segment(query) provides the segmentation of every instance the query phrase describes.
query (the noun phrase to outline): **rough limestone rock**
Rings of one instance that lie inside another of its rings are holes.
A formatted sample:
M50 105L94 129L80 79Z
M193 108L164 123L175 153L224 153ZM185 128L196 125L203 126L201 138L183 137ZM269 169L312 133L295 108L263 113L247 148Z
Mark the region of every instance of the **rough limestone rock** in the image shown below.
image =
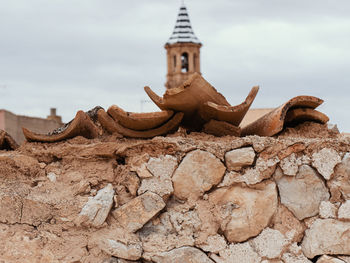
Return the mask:
M137 231L139 229L165 207L165 204L162 198L158 195L151 192L147 192L133 199L119 208L112 212L113 217L118 221L119 225L123 227L126 231L133 232Z
M338 256L338 258L342 260L346 263L350 263L350 256Z
M301 247L296 244L298 243L294 243L290 245L288 249L282 256L283 263L310 263L313 261L308 260L308 259L303 253Z
M36 200L28 199L23 199L22 202L21 219L21 223L25 223L30 225L37 226L44 222L46 222L52 218L53 216L53 212L51 206L45 203ZM35 211L35 213L32 212Z
M98 226L102 225L105 221L112 207L113 203L114 190L112 185L108 184L107 186L99 190L96 195L87 202L82 209L79 215L78 219L79 223L87 223L93 226Z
M288 239L280 232L276 230L269 228L265 228L259 235L251 241L251 244L254 249L261 257L265 257L271 259L278 258L281 254L283 250L289 243Z
M329 218L336 218L337 210L337 206L329 201L323 201L320 203L319 212L320 217L324 219Z
M311 161L309 157L305 155L301 156L297 156L295 153L293 153L281 160L279 166L280 166L282 170L284 175L293 176L294 176L297 174L299 167L300 166L304 164L310 164Z
M323 177L327 180L329 180L334 171L334 167L339 163L341 162L341 160L340 156L334 149L324 148L318 152L314 153L312 156L312 160L313 160L312 164Z
M226 166L229 171L238 171L244 167L253 164L255 156L255 152L253 148L251 147L243 147L245 148L235 149L230 151L225 154L225 162Z
M210 235L207 239L205 244L202 244L197 247L199 247L203 250L207 252L215 253L219 253L220 251L225 249L228 246L224 237L218 234L215 235L211 236Z
M325 201L329 199L329 193L323 181L319 177L314 169L307 165L302 165L299 169L298 173L295 177L283 176L281 177L277 176L275 177L278 187L280 195L281 203L287 207L299 220L316 215L318 214L321 201Z
M233 186L227 189L221 188L217 189L209 195L209 201L215 208L215 214L222 230L225 236L229 242L241 242L246 240L249 238L257 235L267 226L271 219L277 208L277 193L275 183L270 181L265 181L265 182L255 185L254 188L244 188L240 186Z
M346 202L342 204L339 208L338 213L338 217L339 219L350 220L350 200L346 200Z
M184 200L191 198L196 199L202 196L206 191L210 190L213 186L218 184L221 180L224 175L226 168L219 159L212 154L208 152L200 150L195 150L186 155L175 172L173 176L174 191L174 195L178 198Z
M298 163L298 161L295 154L293 152L292 154L285 158L280 161L280 166L283 171L283 172L285 175L294 176L297 174L299 166Z
M0 217L0 222L6 224L11 224L20 223L21 219L22 209L22 201L20 196L16 195L11 195L3 193L1 193L0 196L0 212L1 210ZM11 207L11 209L7 208Z
M257 159L255 167L246 169L244 173L236 178L235 179L236 182L241 182L245 183L249 185L253 185L259 183L265 179L270 178L273 173L275 172L276 166L279 161L279 159L276 155L275 157L265 160L266 159L260 157Z
M151 260L157 263L182 263L186 262L197 263L213 263L213 262L210 258L209 259L205 253L198 249L193 247L180 247L182 248L177 248L172 250L168 252L159 253L159 254L151 257Z
M107 253L113 256L129 260L137 260L141 257L142 253L142 245L139 243L129 244L125 244L119 241L118 241L111 239L105 239L100 241L100 247Z
M168 207L167 211L160 214L158 220L153 220L146 224L139 232L144 251L151 253L159 251L167 251L184 246L194 246L195 242L195 236L202 231L201 230L202 225L205 225L205 222L200 220L197 210L193 210L185 205L179 205L172 207Z
M139 195L149 191L153 192L165 199L171 195L174 191L172 182L171 177L178 163L176 158L167 154L166 156L162 156L158 158L150 158L146 166L148 170L154 176L150 178L144 178L138 191ZM143 171L143 176L145 173Z
M272 220L273 228L277 230L283 234L284 236L293 241L297 242L301 241L302 238L304 233L305 228L301 222L284 206L283 205L279 205L275 214Z
M344 157L341 163L335 167L334 175L330 181L328 181L328 186L330 190L332 197L332 201L337 202L342 202L345 198L345 200L349 200L350 198L350 183L349 185L350 179L350 155L348 152Z
M338 254L345 255L350 255L350 222L344 222L338 221L334 219L316 219L311 226L310 229L306 230L304 240L303 238L302 247L303 252L308 258L312 258L318 255L324 255L322 254L334 255Z
M243 242L245 243L231 244L227 249L220 251L219 256L212 254L211 257L215 262L220 263L224 263L228 262L233 263L240 263L244 262L255 263L260 263L261 261L261 257L254 250L249 243L250 242Z
M317 263L344 263L344 261L337 258L326 255L324 255L320 257L316 262Z
M317 263L344 263L344 261L339 259L339 258L332 257L325 255L323 255L323 256L319 258L316 262Z

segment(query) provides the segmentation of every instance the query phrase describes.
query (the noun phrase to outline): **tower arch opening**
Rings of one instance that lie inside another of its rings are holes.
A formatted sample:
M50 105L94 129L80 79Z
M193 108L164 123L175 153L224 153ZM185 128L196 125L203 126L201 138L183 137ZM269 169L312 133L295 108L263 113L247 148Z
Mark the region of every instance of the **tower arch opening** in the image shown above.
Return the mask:
M189 71L189 67L188 54L187 52L183 52L181 56L181 72L185 73Z

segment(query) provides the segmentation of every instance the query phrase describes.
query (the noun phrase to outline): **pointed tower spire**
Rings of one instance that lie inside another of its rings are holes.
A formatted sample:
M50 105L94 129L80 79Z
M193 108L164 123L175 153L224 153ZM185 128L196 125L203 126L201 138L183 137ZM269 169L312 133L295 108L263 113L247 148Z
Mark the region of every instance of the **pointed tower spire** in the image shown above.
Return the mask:
M184 4L184 1L182 1L182 4L179 10L179 11L176 23L172 34L166 44L183 43L191 43L200 44L200 42L196 36L195 35L192 28L187 10Z
M174 30L171 36L164 46L167 51L167 81L165 85L167 89L177 87L187 80L190 76L196 72L200 74L200 49L202 45L198 39L195 35L192 29L188 14L186 8L182 2L178 15Z

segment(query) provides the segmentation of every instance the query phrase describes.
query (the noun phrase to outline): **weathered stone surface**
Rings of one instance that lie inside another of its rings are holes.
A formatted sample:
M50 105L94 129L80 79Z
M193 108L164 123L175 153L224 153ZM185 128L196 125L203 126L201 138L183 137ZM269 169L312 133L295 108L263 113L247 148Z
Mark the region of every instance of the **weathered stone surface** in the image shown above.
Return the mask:
M320 217L324 219L327 218L336 218L337 208L334 204L329 201L322 201L320 204L319 209L319 213Z
M346 200L346 202L342 204L339 208L338 213L338 217L339 219L350 220L350 200Z
M175 172L173 176L174 190L174 195L178 198L183 200L191 198L196 199L202 196L204 192L210 190L213 186L218 184L221 180L224 175L226 169L222 162L211 153L200 150L195 150L186 155Z
M210 235L207 239L205 243L198 246L198 247L207 252L215 253L219 253L220 251L225 249L227 245L226 241L224 237L218 234L215 235L211 236Z
M301 247L296 244L298 243L293 243L293 244L289 246L288 251L283 254L282 257L284 263L311 263L311 261L307 259L303 253L302 252Z
M302 223L300 223L298 219L284 206L283 205L279 205L275 214L272 220L273 228L279 231L286 237L293 241L297 242L301 241L302 238L304 233L305 228Z
M297 174L299 167L300 166L304 164L310 164L311 161L309 157L305 155L299 156L298 156L294 153L292 153L292 154L285 158L280 161L280 164L279 164L282 170L284 175L293 176L294 176Z
M177 166L178 165L177 160L174 156L168 155L164 155L166 156L161 156L158 158L150 158L146 166L147 168L154 176L159 177L163 176L171 178L174 172L174 171Z
M23 199L22 204L21 219L21 223L25 223L30 225L37 226L44 222L46 222L50 219L52 218L53 214L51 206L47 204L40 201L28 199ZM35 211L35 213L32 212Z
M350 183L349 185L350 179L350 155L348 152L344 157L341 163L339 164L335 167L334 175L331 180L327 182L329 188L332 196L332 201L335 202L342 202L345 198L345 200L349 200L350 198Z
M317 263L344 263L344 261L337 258L326 255L324 255L320 257L316 262Z
M209 202L216 208L214 213L227 240L231 242L241 242L246 240L249 238L257 235L266 227L277 208L277 192L275 182L267 181L256 185L252 188L245 188L238 186L233 186L227 189L220 188L213 192L209 196Z
M142 245L139 243L129 244L125 244L119 241L118 241L111 239L104 239L100 241L100 246L102 250L111 255L117 257L130 260L137 260L141 257L142 253Z
M10 224L20 223L21 219L22 209L22 201L20 197L15 195L8 195L4 193L0 193L0 221L1 223Z
M94 232L89 235L89 245L90 249L94 248L95 246L109 255L127 260L136 260L140 259L143 251L141 242L136 234L132 233L127 233L124 229L118 228L114 226L108 226L106 227Z
M308 258L312 258L317 255L321 255L325 254L332 255L339 254L346 255L350 254L350 222L343 222L332 219L316 219L312 224L310 229L306 230L304 240L303 238L302 247L303 252Z
M48 179L52 182L56 182L57 177L55 173L51 172L50 171L47 175Z
M298 163L296 156L293 152L292 154L285 158L280 161L280 166L283 171L283 172L285 175L294 176L298 171L299 166Z
M235 149L230 151L225 154L225 163L228 170L233 171L238 171L242 168L249 165L253 164L255 156L255 152L253 148L251 147L244 147L246 148Z
M274 172L276 168L276 166L279 161L278 157L276 155L275 157L265 160L266 159L260 157L257 159L255 167L246 169L243 175L236 177L235 180L237 182L241 182L245 183L249 185L257 184L265 179L270 178L271 176Z
M158 195L151 192L147 192L133 199L119 208L112 212L112 215L125 230L130 232L134 232L143 227L143 225L149 221L155 215L166 206L162 198Z
M150 178L144 178L138 191L138 195L145 193L146 191L150 191L155 193L159 195L163 198L169 197L174 191L171 178L175 169L177 166L177 160L175 157L168 155L164 156L157 158L150 158L146 166L153 176Z
M113 203L114 190L112 185L108 184L107 186L99 190L96 195L88 201L82 209L79 215L78 222L81 223L85 223L90 224L94 226L99 226L103 224L107 217L112 207Z
M346 263L350 263L350 256L338 256L338 258L342 260Z
M227 249L220 251L219 256L212 254L211 257L215 262L220 263L224 263L228 262L233 263L240 263L244 262L255 263L259 263L261 262L261 258L254 250L249 243L250 242L244 242L246 243L231 244Z
M184 246L194 246L195 242L195 237L201 232L201 228L206 222L200 220L197 210L193 210L185 205L181 205L177 205L168 207L167 211L159 215L159 217L146 224L139 232L140 238L143 244L143 248L145 252L149 252L151 253L159 251L167 251Z
M11 151L9 152L5 151L7 152L1 152L0 155L0 164L2 165L6 164L8 166L12 166L16 169L16 173L18 172L21 174L28 176L43 176L46 174L45 173L40 167L38 160L30 156Z
M278 187L280 195L281 203L287 207L299 220L316 215L319 210L319 206L321 202L329 199L329 193L323 181L319 177L314 169L307 165L304 165L299 168L298 174L294 177L284 176L280 178L277 176L275 177Z
M182 248L177 248L167 252L160 253L151 257L151 260L157 263L181 263L185 262L198 263L213 263L213 262L210 258L209 259L205 253L198 249L193 247L180 247Z
M252 240L251 239L251 244L254 249L261 257L265 257L271 259L278 258L281 254L283 250L289 243L288 239L280 232L276 230L269 228L265 228L257 237Z
M341 160L340 156L334 149L324 148L318 152L314 153L312 156L312 160L313 160L312 164L323 177L327 180L329 180L334 171L334 167L339 163L341 162Z
M241 182L241 179L242 175L240 173L233 171L229 172L227 172L224 177L222 181L217 187L225 187L233 185L234 183Z

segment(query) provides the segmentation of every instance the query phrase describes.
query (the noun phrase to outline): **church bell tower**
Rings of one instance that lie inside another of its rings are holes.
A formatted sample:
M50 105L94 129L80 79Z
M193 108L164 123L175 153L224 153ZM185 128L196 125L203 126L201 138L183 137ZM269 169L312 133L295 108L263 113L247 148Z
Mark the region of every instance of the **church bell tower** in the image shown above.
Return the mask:
M167 89L176 87L180 85L190 77L194 72L200 73L200 49L202 45L198 39L193 32L189 17L184 3L180 8L174 30L171 36L165 45L165 49L167 50L167 81L165 85Z

